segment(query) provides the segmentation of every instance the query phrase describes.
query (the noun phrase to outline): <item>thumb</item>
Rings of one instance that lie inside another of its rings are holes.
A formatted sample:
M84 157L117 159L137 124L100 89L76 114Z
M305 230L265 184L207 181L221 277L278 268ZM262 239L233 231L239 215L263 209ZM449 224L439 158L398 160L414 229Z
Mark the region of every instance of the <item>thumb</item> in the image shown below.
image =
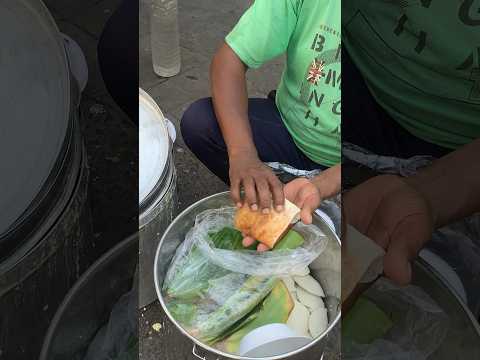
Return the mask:
M431 236L431 232L424 225L420 218L412 217L405 219L392 235L388 245L387 252L384 258L384 271L386 276L395 282L400 285L408 285L412 279L412 268L411 263L417 256L419 252Z
M313 209L309 205L305 204L303 208L301 210L300 216L303 223L307 225L309 225L311 224L313 219L312 218Z
M394 249L389 249L386 254L384 258L384 272L387 277L397 284L403 286L407 285L411 282L412 276L412 270L410 261L408 257Z

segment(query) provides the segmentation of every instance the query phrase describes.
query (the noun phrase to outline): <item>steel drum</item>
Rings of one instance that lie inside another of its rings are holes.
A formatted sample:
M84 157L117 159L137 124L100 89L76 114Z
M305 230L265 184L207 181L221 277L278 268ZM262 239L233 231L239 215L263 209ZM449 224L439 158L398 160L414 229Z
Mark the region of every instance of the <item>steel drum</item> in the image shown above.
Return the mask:
M201 347L211 354L212 358L216 358L220 356L231 359L251 359L226 353L213 348L210 346L201 342L186 332L178 322L173 317L166 306L161 290L166 273L177 248L183 241L187 233L194 225L195 217L204 210L229 206L234 206L228 192L224 192L210 196L192 205L181 213L170 225L161 239L157 249L155 260L155 283L157 294L163 309L169 318L183 334L194 343L193 354L200 358L196 352L196 346ZM281 359L285 358L294 359L303 359L320 360L323 356L324 351L327 343L327 338L337 327L341 314L339 305L329 309L329 325L326 331L307 345L292 352L274 357L269 357L269 359ZM330 225L315 213L313 222L318 227L326 234L329 240L328 247L331 247L340 253L340 241ZM340 293L341 283L340 276L338 276L338 282L327 287L320 277L316 279L321 282L327 297L337 298ZM330 269L340 273L340 258L338 255L338 261L334 263L336 269ZM316 277L315 272L312 272L312 276ZM339 341L338 337L335 341Z
M157 299L154 286L153 267L155 252L161 236L173 219L177 201L176 196L176 173L173 160L172 149L175 136L171 124L166 120L157 104L146 92L140 89L139 94L139 231L139 260L139 306L144 307Z
M101 257L87 270L69 291L52 320L43 344L39 360L50 360L83 359L92 340L105 324L118 300L126 293L132 289L137 261L138 241L138 236L135 234L120 242Z
M2 0L0 4L0 106L2 113L0 124L0 356L7 359L28 360L37 359L43 336L57 307L67 292L95 255L91 225L91 216L87 198L88 170L78 119L79 87L71 74L63 39L46 7L39 0Z

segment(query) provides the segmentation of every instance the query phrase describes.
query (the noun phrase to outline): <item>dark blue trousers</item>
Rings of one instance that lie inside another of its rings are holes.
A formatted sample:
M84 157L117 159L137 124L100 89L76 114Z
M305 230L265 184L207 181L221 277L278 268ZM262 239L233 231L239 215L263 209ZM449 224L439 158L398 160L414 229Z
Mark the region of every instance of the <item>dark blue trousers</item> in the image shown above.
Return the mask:
M248 103L248 111L253 137L260 159L265 162L278 162L288 164L298 169L307 170L321 169L325 167L312 161L297 147L285 126L273 99L251 98ZM229 169L227 149L215 115L211 98L206 98L197 101L190 106L183 115L181 122L181 130L183 138L186 144L199 160L218 177L228 184L229 175Z

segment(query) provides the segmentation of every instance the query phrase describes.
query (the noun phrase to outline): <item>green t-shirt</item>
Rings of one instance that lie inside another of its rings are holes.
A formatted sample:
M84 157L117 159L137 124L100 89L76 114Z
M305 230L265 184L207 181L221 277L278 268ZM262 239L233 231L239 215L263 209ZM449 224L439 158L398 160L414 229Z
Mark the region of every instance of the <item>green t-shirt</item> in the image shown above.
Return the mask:
M264 63L284 53L287 55L286 65L277 92L276 103L285 124L296 144L314 162L327 166L331 166L340 162L341 76L341 63L340 0L256 0L245 13L232 31L226 38L226 42L249 68L258 68Z
M439 0L403 1L365 0L349 0L343 2L342 15L343 41L352 59L364 77L371 92L378 102L397 122L411 133L424 140L448 148L455 149L480 137L480 25L479 1L475 0L443 1ZM360 119L344 119L344 121L362 121Z

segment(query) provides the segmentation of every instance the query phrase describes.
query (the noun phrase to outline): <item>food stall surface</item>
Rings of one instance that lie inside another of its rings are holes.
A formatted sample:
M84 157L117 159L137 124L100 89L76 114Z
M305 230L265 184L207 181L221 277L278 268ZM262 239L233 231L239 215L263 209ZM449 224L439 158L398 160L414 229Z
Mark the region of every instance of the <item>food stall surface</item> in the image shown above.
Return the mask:
M178 8L181 53L182 61L180 74L171 78L160 78L153 72L150 45L149 0L140 0L140 86L152 96L165 114L175 125L178 135L181 116L190 103L200 98L209 96L209 65L216 49L250 3L249 0L239 1L233 0L219 1L215 0L187 1L178 0ZM161 359L166 360L193 360L197 358L191 353L193 345L189 339L181 334L168 319L158 301L140 310L140 359L145 360ZM187 149L180 136L174 146L175 165L178 173L178 193L179 199L178 212L206 196L227 190L226 186L205 168ZM258 70L248 71L248 90L251 97L265 97L278 83L283 68L284 58L278 58ZM337 328L328 339L329 347L323 360L339 359L338 351L334 349L335 339L338 339L339 329ZM197 348L199 355L209 357ZM320 353L317 359L304 358L306 360L320 360Z

